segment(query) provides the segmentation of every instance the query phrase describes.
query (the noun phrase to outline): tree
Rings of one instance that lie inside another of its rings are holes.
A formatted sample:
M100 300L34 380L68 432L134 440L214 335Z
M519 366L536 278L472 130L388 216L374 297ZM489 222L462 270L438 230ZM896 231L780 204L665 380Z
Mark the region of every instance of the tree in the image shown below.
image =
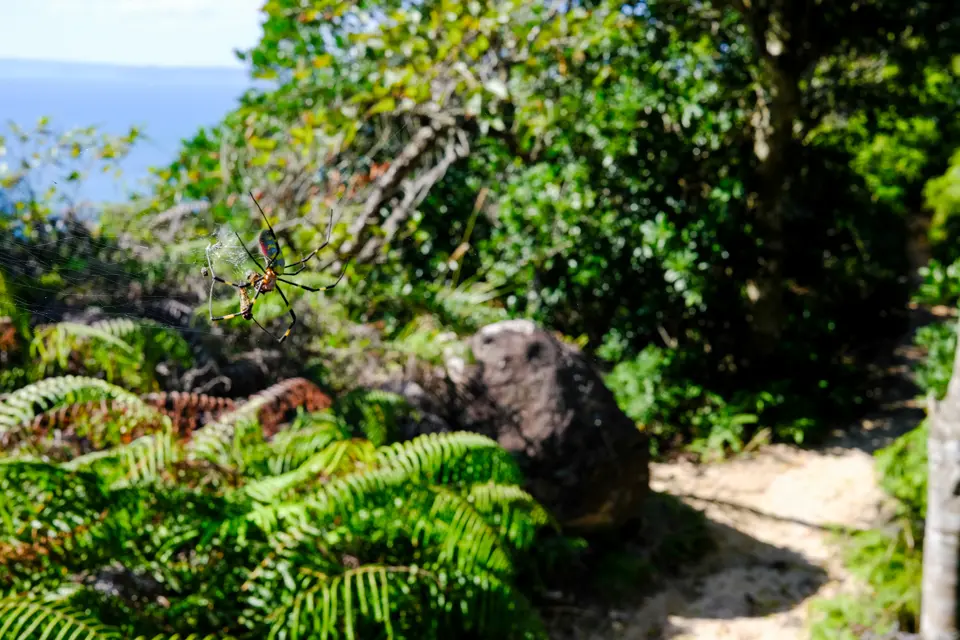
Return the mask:
M945 397L939 402L931 395L929 399L930 427L928 446L928 491L923 553L923 577L920 629L923 640L942 640L955 639L960 631L957 614L960 603L958 599L958 564L960 560L960 470L960 348L955 357L952 377Z
M738 392L802 397L833 402L852 394L832 391L833 380L856 372L852 356L881 341L907 297L905 229L920 207L922 181L942 170L944 142L960 135L949 116L958 84L945 70L958 19L939 4L878 0L857 4L773 1L694 3L659 0L628 7L613 1L547 5L526 0L462 3L433 0L421 3L274 0L265 4L264 38L243 56L270 88L250 93L217 131L201 131L164 171L149 216L183 199L209 199L215 222L256 215L230 207L249 186L263 188L265 206L300 246L320 231L331 206L346 224L338 228L339 259L355 258L364 277L355 279L350 312L361 321L384 319L399 327L422 307L437 311L443 285L483 282L507 311L586 339L588 349L612 360L635 357L648 345L677 352L669 379L710 385L726 397ZM182 239L207 223L182 227Z

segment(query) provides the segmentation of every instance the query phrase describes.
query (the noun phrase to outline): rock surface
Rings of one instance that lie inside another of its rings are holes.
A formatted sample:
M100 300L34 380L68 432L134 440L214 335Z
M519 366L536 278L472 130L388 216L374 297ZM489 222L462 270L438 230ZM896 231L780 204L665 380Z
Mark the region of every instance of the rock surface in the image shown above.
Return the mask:
M614 397L585 356L527 320L496 323L483 328L468 341L476 362L469 365L459 359L449 362L443 379L422 386L390 385L431 416L424 430L437 431L439 422L488 435L517 456L528 480L528 490L555 514L568 529L585 532L619 525L638 515L640 506L649 489L648 444L631 420L618 408Z

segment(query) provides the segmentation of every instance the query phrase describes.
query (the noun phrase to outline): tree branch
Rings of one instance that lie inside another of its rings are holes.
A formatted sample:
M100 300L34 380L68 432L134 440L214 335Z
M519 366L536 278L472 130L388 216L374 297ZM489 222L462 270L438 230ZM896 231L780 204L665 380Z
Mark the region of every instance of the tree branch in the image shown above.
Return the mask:
M434 145L438 139L453 124L434 119L415 133L410 141L392 162L387 170L376 182L372 192L368 195L360 213L349 229L349 238L339 249L340 258L348 259L355 257L366 243L371 233L374 218L384 204L392 197L403 180L414 168L416 164Z
M365 262L371 260L377 252L392 241L401 225L426 197L430 191L444 176L453 163L469 154L469 142L462 131L457 131L448 139L443 157L437 164L414 180L405 184L404 198L394 209L381 227L384 233L382 237L371 238L357 255L357 262Z

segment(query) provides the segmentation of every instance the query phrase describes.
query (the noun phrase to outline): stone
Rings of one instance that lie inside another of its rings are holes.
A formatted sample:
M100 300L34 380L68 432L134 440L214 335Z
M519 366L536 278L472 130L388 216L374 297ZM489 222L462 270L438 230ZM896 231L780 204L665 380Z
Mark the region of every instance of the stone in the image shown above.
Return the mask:
M527 320L511 320L485 326L468 341L476 362L471 371L474 409L487 418L475 426L497 440L500 445L517 455L528 480L528 488L568 529L591 530L616 527L638 516L649 485L649 451L647 439L617 405L614 396L585 354ZM463 411L469 418L471 406ZM491 407L496 420L490 421Z

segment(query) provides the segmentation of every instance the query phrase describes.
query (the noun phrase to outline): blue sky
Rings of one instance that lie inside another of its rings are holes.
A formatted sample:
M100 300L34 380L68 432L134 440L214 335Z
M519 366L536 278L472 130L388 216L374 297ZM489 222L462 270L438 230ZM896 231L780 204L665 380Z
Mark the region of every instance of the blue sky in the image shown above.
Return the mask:
M155 66L238 66L232 50L252 46L258 41L260 33L260 8L265 0L5 0L3 36L0 40L0 58L11 58Z

